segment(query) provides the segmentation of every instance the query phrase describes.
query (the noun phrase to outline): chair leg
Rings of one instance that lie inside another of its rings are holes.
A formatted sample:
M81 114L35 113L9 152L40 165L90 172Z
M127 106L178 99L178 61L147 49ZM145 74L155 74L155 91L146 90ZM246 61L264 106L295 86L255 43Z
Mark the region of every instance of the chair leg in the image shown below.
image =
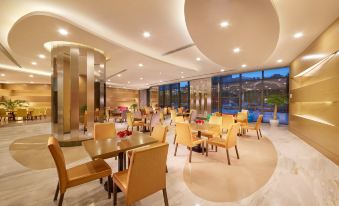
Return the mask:
M107 183L108 193L108 198L109 200L111 198L111 194L112 190L111 192L112 184L112 179L110 174L108 177Z
M104 183L103 182L103 179L101 177L99 180L100 184Z
M168 173L168 168L166 163L166 173Z
M237 153L237 159L240 159L238 151L237 145L235 145L236 155Z
M259 128L259 132L262 139L262 137L261 128L260 130Z
M175 151L174 156L176 156L178 145L178 143L176 143Z
M207 157L208 155L209 146L208 148L208 142L206 142L206 146L205 151Z
M257 129L256 131L258 140L259 140L259 133Z
M173 144L175 144L176 140L176 135L177 137L176 133L174 139Z
M113 181L113 206L116 206L117 204L117 187L115 183Z
M163 191L163 194L165 206L169 206L167 194L166 188L165 188L161 191Z
M170 122L170 126L172 123L172 119Z
M189 163L191 163L192 155L192 147L190 147L189 161Z
M200 145L202 149L202 155L204 155L204 144L202 142Z
M219 151L217 150L217 146L215 146L215 152Z
M52 200L56 201L58 197L59 189L59 184L58 182L57 187L55 192L54 199Z
M63 201L64 197L64 193L62 193L61 192L59 201L58 206L62 206Z
M228 165L231 165L230 161L229 152L227 148L226 149L227 158L228 162Z

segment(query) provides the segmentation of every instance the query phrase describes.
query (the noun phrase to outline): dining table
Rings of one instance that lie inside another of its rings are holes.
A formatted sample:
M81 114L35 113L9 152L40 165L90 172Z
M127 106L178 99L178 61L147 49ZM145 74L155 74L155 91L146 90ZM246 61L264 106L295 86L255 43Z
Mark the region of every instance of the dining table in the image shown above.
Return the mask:
M197 134L197 138L202 138L202 132L206 132L216 127L219 127L219 125L206 123L190 123L190 127L193 133L196 132ZM200 145L198 145L194 147L193 146L192 151L200 153L202 153L202 149Z
M132 135L123 138L115 137L117 138L100 139L96 140L94 139L83 141L82 144L85 150L88 154L93 160L98 158L105 159L114 157L118 157L118 171L124 171L125 158L124 158L126 151L138 148L158 142L157 140L148 135L141 133L137 132L133 132ZM105 189L107 190L107 186ZM104 184L107 185L107 183Z

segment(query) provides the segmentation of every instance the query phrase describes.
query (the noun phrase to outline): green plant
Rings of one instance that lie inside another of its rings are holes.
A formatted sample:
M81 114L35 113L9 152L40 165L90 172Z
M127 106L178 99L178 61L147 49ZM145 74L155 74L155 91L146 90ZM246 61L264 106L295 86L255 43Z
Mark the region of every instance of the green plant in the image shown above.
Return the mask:
M130 108L132 111L133 109L134 113L137 107L137 104L135 103L131 105Z
M87 105L82 105L80 108L80 114L83 115L87 109Z
M5 100L1 102L0 101L0 105L2 105L8 110L13 110L18 107L27 107L29 104L24 100L16 100L12 101L10 98L9 100Z
M283 95L279 95L273 94L267 97L267 103L273 105L274 105L274 114L273 119L276 120L277 118L277 112L278 106L281 106L287 103L287 97Z

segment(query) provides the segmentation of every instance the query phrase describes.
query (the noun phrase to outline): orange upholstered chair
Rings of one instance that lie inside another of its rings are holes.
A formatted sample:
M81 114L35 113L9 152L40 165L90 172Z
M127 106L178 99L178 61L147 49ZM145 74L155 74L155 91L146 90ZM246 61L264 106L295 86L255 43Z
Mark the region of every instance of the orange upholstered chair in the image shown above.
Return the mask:
M116 131L115 124L113 123L96 123L94 124L93 137L95 139L101 139L116 138Z
M263 117L263 115L259 115L257 119L257 123L256 121L255 125L251 125L245 126L242 128L249 130L255 130L257 134L258 139L260 139L260 137L262 137L261 129L261 125Z

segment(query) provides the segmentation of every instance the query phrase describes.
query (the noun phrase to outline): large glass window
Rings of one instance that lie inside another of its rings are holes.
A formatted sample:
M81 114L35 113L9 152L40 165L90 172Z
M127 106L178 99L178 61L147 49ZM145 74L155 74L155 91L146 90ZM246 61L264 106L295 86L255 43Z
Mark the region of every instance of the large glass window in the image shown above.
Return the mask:
M160 107L164 107L164 86L159 86L159 96L158 94L159 101L158 99L159 105Z
M238 74L234 74L236 75L231 75L222 77L221 80L221 104L222 108L221 109L222 113L229 114L235 114L239 111L240 107L240 93L241 95L240 86L240 75Z
M189 90L189 82L187 81L185 82L180 82L180 106L186 108L184 109L188 109L189 107L189 99L190 95Z
M177 82L176 84L172 84L170 85L171 91L171 106L175 108L178 108L179 104L179 85Z
M212 99L211 105L213 114L215 112L219 112L219 106L220 108L219 103L220 105L219 98L219 89L220 77L212 77L211 95L211 101Z
M170 90L170 85L165 85L164 88L164 97L165 95L164 100L164 106L166 107L170 107L171 105L171 97L170 99L171 95Z

